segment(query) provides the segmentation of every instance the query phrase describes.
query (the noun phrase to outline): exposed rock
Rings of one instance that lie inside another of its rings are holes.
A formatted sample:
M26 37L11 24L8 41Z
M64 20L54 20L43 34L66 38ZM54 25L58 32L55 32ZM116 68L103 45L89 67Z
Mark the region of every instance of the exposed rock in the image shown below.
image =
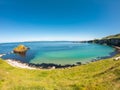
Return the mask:
M77 65L81 65L83 63L79 62L76 62Z
M29 48L23 45L20 45L16 47L16 49L15 47L13 51L16 53L22 53L26 52Z
M90 43L95 43L107 45L116 46L120 46L120 34L115 34L117 35L113 35L105 37L101 39L90 40L86 42Z

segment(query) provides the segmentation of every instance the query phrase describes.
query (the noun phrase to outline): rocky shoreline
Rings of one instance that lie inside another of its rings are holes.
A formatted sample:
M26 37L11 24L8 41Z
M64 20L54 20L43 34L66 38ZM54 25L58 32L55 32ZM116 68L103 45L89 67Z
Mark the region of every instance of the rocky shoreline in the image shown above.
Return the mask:
M58 64L48 63L36 64L30 63L26 63L16 60L6 59L8 60L5 60L7 63L15 67L23 68L32 69L51 69L64 68L74 67L74 66L81 65L81 62L77 62L77 64L76 65L74 64L72 65L68 64L64 65Z

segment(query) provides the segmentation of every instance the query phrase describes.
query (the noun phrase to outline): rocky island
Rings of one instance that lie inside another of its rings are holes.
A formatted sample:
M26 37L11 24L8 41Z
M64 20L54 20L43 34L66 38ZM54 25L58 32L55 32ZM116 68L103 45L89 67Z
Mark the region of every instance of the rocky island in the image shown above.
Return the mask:
M16 53L25 53L29 48L23 45L18 45L17 47L13 49L13 52Z

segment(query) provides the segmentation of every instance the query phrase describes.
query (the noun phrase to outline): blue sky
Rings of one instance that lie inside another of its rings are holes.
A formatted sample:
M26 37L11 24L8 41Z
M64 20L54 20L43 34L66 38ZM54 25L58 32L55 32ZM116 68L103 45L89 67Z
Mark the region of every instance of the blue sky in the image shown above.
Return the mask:
M35 41L64 40L87 40L91 39L100 38L108 35L120 33L120 0L0 0L0 33L1 31L0 38L0 42L5 42L26 41Z

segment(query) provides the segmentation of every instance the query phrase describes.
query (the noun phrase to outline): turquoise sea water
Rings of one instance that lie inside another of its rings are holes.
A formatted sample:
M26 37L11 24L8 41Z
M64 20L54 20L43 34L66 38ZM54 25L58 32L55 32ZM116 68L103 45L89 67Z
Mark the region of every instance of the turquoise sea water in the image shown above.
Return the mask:
M47 63L62 64L62 65L67 64L76 64L76 62L80 62L84 63L89 62L94 59L97 59L101 57L110 56L110 53L114 52L115 50L114 48L104 45L95 44L85 43L81 43L65 42L26 42L22 43L12 43L0 44L0 54L6 53L4 54L7 54L1 58L6 59L12 59L19 60L23 62L39 64L43 63ZM18 45L20 44L23 44L30 48L31 49L27 51L26 56L21 56L17 54L11 53L12 49Z

